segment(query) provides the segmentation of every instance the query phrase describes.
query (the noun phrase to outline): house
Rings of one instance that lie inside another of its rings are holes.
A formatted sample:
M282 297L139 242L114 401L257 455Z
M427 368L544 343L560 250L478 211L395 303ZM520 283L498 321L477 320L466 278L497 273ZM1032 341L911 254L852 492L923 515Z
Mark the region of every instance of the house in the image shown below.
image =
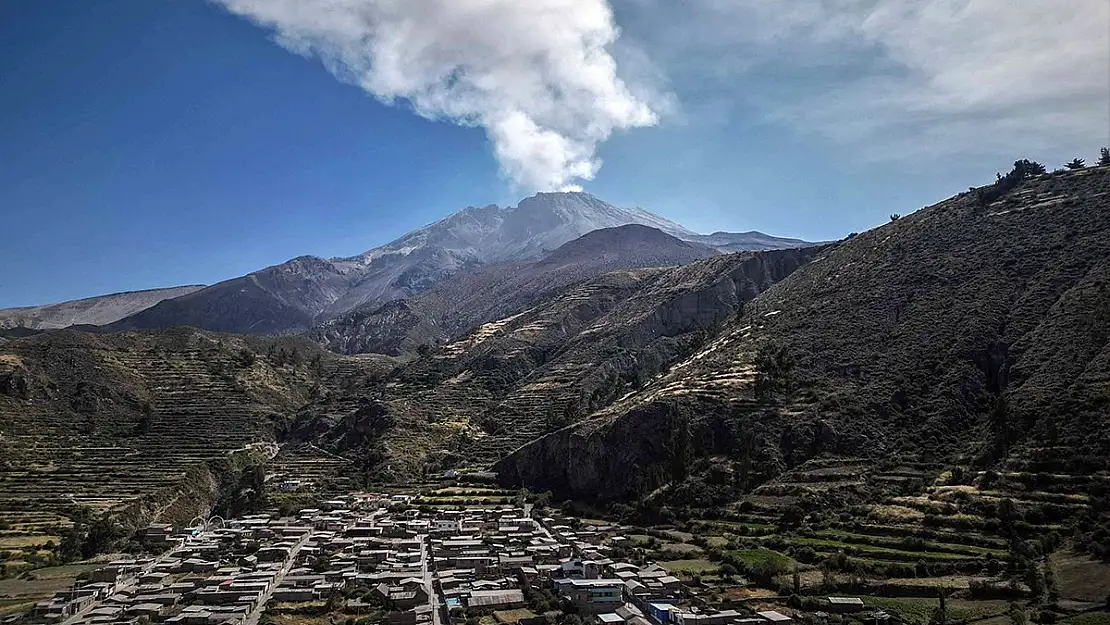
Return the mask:
M518 589L509 589L507 590L476 590L471 592L467 600L468 607L500 609L513 609L525 607L526 603L522 591Z
M653 620L658 623L667 623L671 622L671 614L673 610L675 610L674 606L668 603L658 602L647 603L648 613Z
M313 601L316 595L314 589L310 586L304 587L280 586L272 593L272 599L277 602L306 602Z
M827 597L827 611L831 613L852 613L861 611L866 608L861 598L855 597Z
M740 618L741 614L734 610L698 612L677 611L672 613L672 620L678 625L728 625L733 624Z
M577 608L581 613L590 614L614 611L618 606L623 605L624 589L624 581L617 579L564 579L555 581L556 594L563 597Z
M793 622L793 619L776 611L765 611L761 612L757 612L757 615L767 621L768 621L774 625L788 625Z

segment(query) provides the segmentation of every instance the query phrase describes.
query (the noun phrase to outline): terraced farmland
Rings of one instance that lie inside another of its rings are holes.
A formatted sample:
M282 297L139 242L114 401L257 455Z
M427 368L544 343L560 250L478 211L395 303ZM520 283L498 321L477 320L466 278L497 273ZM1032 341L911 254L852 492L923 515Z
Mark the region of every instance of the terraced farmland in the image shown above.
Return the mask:
M40 335L10 342L3 347L0 376L7 381L5 394L0 394L0 518L10 528L0 533L0 540L56 536L77 508L103 511L146 499L145 512L155 517L195 514L205 501L177 501L192 469L235 451L252 449L269 457L278 451L274 443L285 422L303 406L372 365L328 356L307 343L285 339L242 339L185 329L159 333L100 336L68 331ZM277 468L322 476L341 464L334 458L295 457L279 455Z

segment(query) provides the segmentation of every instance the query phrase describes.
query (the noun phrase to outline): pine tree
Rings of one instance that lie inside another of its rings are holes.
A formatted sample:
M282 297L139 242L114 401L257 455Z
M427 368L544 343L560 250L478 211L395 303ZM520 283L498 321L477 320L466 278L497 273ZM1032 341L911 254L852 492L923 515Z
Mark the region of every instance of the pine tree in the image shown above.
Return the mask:
M1076 158L1071 161L1065 164L1065 167L1072 170L1081 169L1085 167L1085 160L1081 158Z
M1100 157L1098 161L1098 166L1106 166L1110 165L1110 148L1104 147L1100 151Z

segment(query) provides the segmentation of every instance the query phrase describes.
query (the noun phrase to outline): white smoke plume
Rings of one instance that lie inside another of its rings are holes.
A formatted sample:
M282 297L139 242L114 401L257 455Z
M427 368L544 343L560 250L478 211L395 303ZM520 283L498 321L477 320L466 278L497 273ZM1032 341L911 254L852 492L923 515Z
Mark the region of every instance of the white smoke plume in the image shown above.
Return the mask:
M531 190L571 190L579 181L592 179L601 164L595 148L616 130L655 125L659 118L650 105L634 95L617 74L616 62L607 49L620 36L607 0L214 0L232 12L274 32L277 43L299 54L319 57L336 77L357 85L387 104L406 99L420 116L485 128L503 172L518 186Z

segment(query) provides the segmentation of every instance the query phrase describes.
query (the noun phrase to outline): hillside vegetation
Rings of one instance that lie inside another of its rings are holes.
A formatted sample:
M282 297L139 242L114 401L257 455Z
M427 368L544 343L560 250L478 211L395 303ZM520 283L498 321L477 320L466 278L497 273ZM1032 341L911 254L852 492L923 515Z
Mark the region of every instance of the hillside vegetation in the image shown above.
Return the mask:
M617 271L575 284L544 299L530 307L483 324L463 336L434 349L426 349L421 357L374 382L374 404L337 423L320 423L307 414L298 429L323 440L336 451L361 453L352 448L368 444L380 446L367 456L394 476L459 466L485 466L538 436L565 426L640 389L652 379L699 349L740 306L819 255L820 247L789 250L719 256L680 267ZM362 430L376 435L350 437L349 432Z
M1110 292L1110 167L1035 175L998 194L964 193L841 242L755 299L700 351L639 390L576 424L528 444L495 466L504 481L589 499L634 500L647 497L658 503L698 508L738 505L775 519L795 505L810 510L885 502L886 512L919 522L944 510L944 524L962 515L967 530L1020 519L1049 531L1066 523L1105 541L1105 499L1110 441L1110 349ZM1000 501L1009 498L1017 512L999 512Z
M53 515L60 520L80 514L80 510L128 512L135 521L188 522L193 516L210 512L219 493L202 484L198 492L196 480L219 480L219 467L210 463L238 451L273 455L266 443L274 442L299 409L379 366L370 361L341 359L302 339L246 338L183 329L151 333L96 335L69 330L38 334L0 345L0 511Z

